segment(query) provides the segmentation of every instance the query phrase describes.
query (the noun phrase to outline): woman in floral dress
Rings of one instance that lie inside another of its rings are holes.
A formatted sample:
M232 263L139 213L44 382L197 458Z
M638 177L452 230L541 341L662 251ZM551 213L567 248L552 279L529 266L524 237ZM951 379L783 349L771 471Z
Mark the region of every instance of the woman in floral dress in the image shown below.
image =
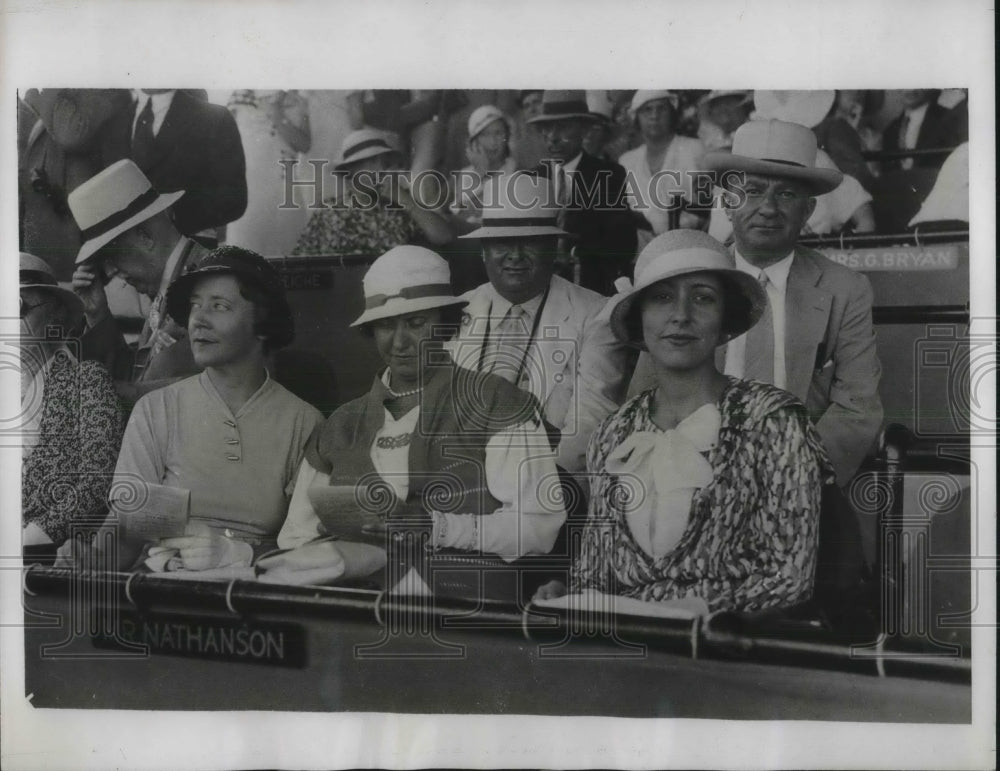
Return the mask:
M831 473L826 455L802 405L790 394L768 384L725 376L715 367L715 348L752 328L767 307L766 294L754 278L735 269L732 258L721 244L699 231L674 230L655 238L638 257L635 288L614 297L610 319L616 336L649 351L657 368L657 385L633 398L598 428L587 450L592 495L580 553L570 574L570 592L593 590L648 601L701 600L712 610L752 611L796 604L811 596L816 563L821 488ZM554 581L541 589L536 597L557 597L567 588Z

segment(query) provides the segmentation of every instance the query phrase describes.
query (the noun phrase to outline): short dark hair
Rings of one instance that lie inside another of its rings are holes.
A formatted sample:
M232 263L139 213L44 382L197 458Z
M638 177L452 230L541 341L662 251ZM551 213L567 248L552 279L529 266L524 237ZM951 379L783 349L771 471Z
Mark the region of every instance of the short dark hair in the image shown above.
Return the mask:
M253 305L253 328L254 334L264 339L263 350L265 354L290 343L294 336L294 325L289 306L285 300L264 291L261 287L237 274L231 274L236 280L241 296Z

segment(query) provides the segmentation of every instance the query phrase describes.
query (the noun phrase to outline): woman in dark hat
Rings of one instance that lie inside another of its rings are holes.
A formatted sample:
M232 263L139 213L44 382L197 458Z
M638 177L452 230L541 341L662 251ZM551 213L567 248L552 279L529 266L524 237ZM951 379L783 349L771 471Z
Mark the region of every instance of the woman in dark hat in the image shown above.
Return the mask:
M148 550L144 564L152 570L197 570L250 564L255 553L271 546L287 512L288 497L307 437L322 420L321 413L272 380L265 368L265 354L290 342L293 337L292 317L278 273L258 254L232 245L216 248L197 268L177 279L168 290L166 302L171 317L187 328L195 360L204 372L147 394L136 405L127 426L110 496L112 512L122 527L118 545L118 569L131 565L145 544L128 532L146 507L165 500L189 511L186 535L162 539Z
M738 271L724 246L699 230L673 230L652 240L636 262L635 287L611 300L611 326L617 338L648 351L656 367L656 385L633 398L599 427L589 445L587 467L592 487L589 513L579 556L571 574L571 591L593 590L648 601L681 600L709 608L748 611L792 605L811 596L816 562L821 489L830 469L824 450L802 407L791 394L767 384L724 376L715 365L716 347L747 331L760 319L767 303L765 292L753 277ZM538 598L560 596L566 588L555 581L539 590Z
M99 362L76 360L70 336L83 320L83 305L75 293L59 285L48 262L34 255L21 252L19 273L22 452L22 514L24 546L40 546L60 543L70 535L72 523L103 514L122 433L122 418L119 403L109 374Z

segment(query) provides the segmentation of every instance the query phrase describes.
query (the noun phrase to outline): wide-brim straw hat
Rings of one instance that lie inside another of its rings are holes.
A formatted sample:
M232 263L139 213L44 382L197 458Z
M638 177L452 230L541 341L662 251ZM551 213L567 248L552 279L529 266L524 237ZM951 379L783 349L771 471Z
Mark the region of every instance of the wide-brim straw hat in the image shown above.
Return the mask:
M471 141L490 125L496 121L503 121L509 133L511 132L511 125L510 121L504 113L496 107L492 105L484 105L475 109L470 115L467 123L468 137Z
M76 319L84 314L84 306L80 297L70 289L59 285L50 265L44 259L25 252L19 252L19 289L37 289L53 294L68 308Z
M611 299L610 323L613 332L619 340L640 348L645 348L643 341L630 338L627 321L636 301L644 289L660 281L692 273L713 272L732 290L742 295L749 303L749 314L740 325L727 324L726 337L720 344L744 333L760 319L767 305L766 292L755 278L737 269L734 258L723 244L702 231L683 229L676 229L657 236L640 253L635 266L635 280L632 286Z
M401 153L401 146L398 136L392 132L369 128L364 128L347 134L342 143L341 157L333 169L337 170L342 169L349 165L361 160L389 153Z
M755 90L753 95L755 111L755 119L765 120L772 119L795 123L811 128L820 124L830 111L836 98L836 92L832 90Z
M478 229L459 237L465 239L505 239L553 236L564 237L571 235L558 226L559 207L555 204L553 187L548 179L524 172L516 172L512 174L497 174L486 179L483 188L483 205L481 225Z
M210 252L199 264L173 281L167 290L166 299L167 312L173 320L182 326L187 326L191 294L195 285L202 278L218 275L233 275L260 290L269 300L268 325L271 331L268 341L271 348L278 348L291 343L294 338L294 324L292 312L280 274L263 256L250 250L233 245L223 245Z
M184 191L160 194L154 188L140 168L130 159L123 159L106 168L70 192L67 199L69 208L81 232L83 242L75 262L79 264L86 261L102 248L123 233L168 208L184 195Z
M813 194L817 195L833 191L843 180L843 174L837 170L816 167L817 145L816 137L811 129L799 124L776 120L752 120L739 127L734 133L732 151L711 151L703 157L702 166L709 171L723 172L734 171L797 180Z
M429 249L412 245L404 245L393 248L375 260L363 278L365 310L350 326L357 327L379 320L442 307L467 305L467 301L455 296L452 287L448 263L440 256Z
M597 120L589 110L585 90L545 90L543 94L540 114L529 119L527 123L532 124L571 119L577 119L591 121Z
M666 100L670 102L673 108L676 109L678 105L678 96L675 92L667 90L637 90L633 96L630 106L630 110L634 116L644 105L652 101Z

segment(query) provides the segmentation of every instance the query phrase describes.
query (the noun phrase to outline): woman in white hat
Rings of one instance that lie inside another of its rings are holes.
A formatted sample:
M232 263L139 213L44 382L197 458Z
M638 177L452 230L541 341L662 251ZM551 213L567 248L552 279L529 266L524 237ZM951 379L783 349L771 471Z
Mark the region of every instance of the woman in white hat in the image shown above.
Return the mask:
M700 231L676 230L655 238L638 257L635 286L611 300L611 327L618 338L649 352L656 366L656 385L633 398L598 428L587 451L592 496L580 553L571 573L571 592L591 589L648 601L701 601L711 610L726 609L748 611L792 605L811 596L816 562L821 488L830 468L823 449L801 406L790 394L767 384L723 376L715 365L716 348L755 325L767 304L764 291L753 278L737 270L723 245ZM539 591L541 597L559 596L566 588L554 582Z
M446 213L417 203L410 190L398 136L393 133L365 127L351 133L344 140L340 161L335 166L334 191L323 203L328 207L313 212L293 251L294 255L330 255L379 254L397 245L415 242L439 245L450 242L454 236Z
M673 204L693 203L693 191L690 173L697 169L705 149L699 140L675 134L678 115L678 97L676 93L664 90L638 90L632 98L631 110L644 144L621 155L619 162L631 176L629 206L639 217L639 250L655 236L667 231L670 226L672 197L677 197ZM693 228L702 226L703 218L694 212L680 211L678 220L680 227Z
M365 310L353 324L370 336L386 365L367 394L340 407L310 439L278 544L284 548L300 546L320 536L324 529L310 499L310 488L368 484L391 490L391 497L424 519L434 550L448 549L497 555L510 562L524 555L548 553L565 518L561 495L547 495L557 477L554 453L536 399L499 376L459 368L442 346L457 328L465 301L453 295L447 263L433 251L404 245L388 251L374 262L364 278Z
M454 218L455 229L461 234L467 233L480 225L482 218L482 199L485 180L489 175L514 173L515 163L510 151L511 125L509 119L494 105L483 105L472 112L468 120L468 137L466 153L470 164L454 174L452 200L449 208Z
M102 518L122 435L123 418L111 377L100 363L76 360L70 334L83 323L83 304L74 292L59 285L48 262L31 254L19 254L22 469L22 505L23 541L26 546L60 543L70 536L72 522L95 517Z

